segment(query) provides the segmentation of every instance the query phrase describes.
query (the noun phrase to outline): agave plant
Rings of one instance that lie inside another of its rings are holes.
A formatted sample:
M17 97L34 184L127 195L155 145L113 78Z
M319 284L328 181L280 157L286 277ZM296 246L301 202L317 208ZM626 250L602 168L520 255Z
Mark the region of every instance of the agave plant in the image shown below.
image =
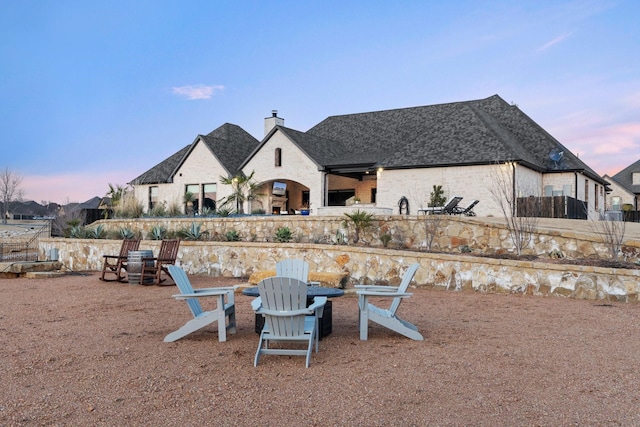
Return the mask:
M184 228L179 231L179 236L186 240L199 240L202 236L201 228L201 224L197 224L194 222L188 227Z
M70 237L73 238L83 239L87 237L87 231L84 226L78 225L76 225L71 227L70 232Z
M94 228L86 229L85 230L85 234L86 238L97 239L103 239L106 233L103 224L100 224Z
M121 229L120 227L119 233L120 237L124 240L131 239L135 238L135 233L130 228L126 227L122 227Z
M152 240L161 240L165 239L168 233L166 228L165 227L160 225L157 225L152 227L151 231L149 232L148 237Z

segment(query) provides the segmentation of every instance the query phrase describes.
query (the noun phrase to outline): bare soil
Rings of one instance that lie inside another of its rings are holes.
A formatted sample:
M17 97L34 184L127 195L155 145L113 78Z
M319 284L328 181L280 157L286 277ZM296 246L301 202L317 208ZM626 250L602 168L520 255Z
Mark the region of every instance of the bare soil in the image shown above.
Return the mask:
M349 295L333 300L333 333L320 342L320 352L313 355L310 368L305 369L303 357L263 356L257 368L252 365L257 343L250 297L236 294L238 332L220 344L213 326L172 343L163 343L163 337L191 318L185 303L172 298L177 288L100 282L95 272L50 279L0 279L0 426L156 426L237 425L318 426L508 426L640 426L639 393L640 341L638 337L639 304L607 303L551 297L488 294L420 289L400 305L400 315L416 325L426 340L413 341L376 325L369 325L369 341L359 341L357 298ZM218 286L238 282L230 279L193 276L194 287Z

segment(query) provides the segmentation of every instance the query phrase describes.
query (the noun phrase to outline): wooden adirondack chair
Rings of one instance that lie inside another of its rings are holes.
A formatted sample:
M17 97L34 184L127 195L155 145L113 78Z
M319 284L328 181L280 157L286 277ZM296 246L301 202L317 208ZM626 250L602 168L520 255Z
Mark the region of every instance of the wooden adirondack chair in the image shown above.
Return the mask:
M222 342L226 341L227 333L236 333L236 323L234 299L234 294L236 287L224 287L197 289L194 290L185 272L179 267L174 265L170 265L166 268L181 292L181 294L173 295L175 299L185 300L193 316L187 323L177 330L169 334L164 338L164 342L173 342L214 322L218 321L218 340ZM216 303L216 310L204 311L198 300L203 297L215 297Z
M121 271L127 271L127 266L128 252L138 250L140 243L140 239L125 239L122 243L119 255L103 255L103 265L100 280L107 281L118 281L122 282L125 278ZM109 279L105 278L105 274L115 274L115 279Z
M166 279L161 277L163 272L168 275L168 266L175 264L179 247L180 240L177 239L173 240L163 240L157 257L149 258L142 258L142 269L140 283L145 284L154 284L161 286ZM144 279L152 277L152 281ZM165 286L170 286L173 284L169 283Z
M327 301L327 297L315 297L312 304L307 308L307 284L300 280L288 277L269 277L258 283L259 297L252 302L252 307L256 313L264 316L265 324L260 335L259 345L254 360L254 366L257 366L261 354L282 355L297 355L306 356L306 367L309 367L314 342L317 353L319 347L318 338L318 320L322 315L322 310ZM291 348L274 348L269 346L272 341L282 342L307 343L307 349Z
M399 287L381 286L355 285L359 301L359 318L360 340L367 340L368 330L368 321L370 320L414 340L423 340L422 335L418 331L416 326L398 317L396 313L402 299L410 297L413 294L405 292L419 266L418 262L410 266L405 273ZM370 303L369 304L369 297L392 297L393 299L389 308L387 309L380 308Z

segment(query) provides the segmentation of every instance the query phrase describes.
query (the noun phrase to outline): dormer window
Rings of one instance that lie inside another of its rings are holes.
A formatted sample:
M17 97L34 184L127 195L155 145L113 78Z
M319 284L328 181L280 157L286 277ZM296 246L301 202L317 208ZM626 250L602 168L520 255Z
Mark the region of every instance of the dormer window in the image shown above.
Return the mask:
M276 148L275 151L275 167L281 167L282 165L281 152L281 148Z

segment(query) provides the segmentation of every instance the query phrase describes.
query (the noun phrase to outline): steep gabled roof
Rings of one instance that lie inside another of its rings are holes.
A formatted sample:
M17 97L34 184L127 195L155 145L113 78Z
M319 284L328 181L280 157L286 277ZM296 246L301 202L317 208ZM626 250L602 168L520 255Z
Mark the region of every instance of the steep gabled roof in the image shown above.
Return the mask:
M633 185L633 173L640 173L640 160L638 160L613 176L612 178L623 187L632 193L636 194L640 194L640 184Z
M240 165L260 142L237 125L226 123L206 135L198 135L194 141L133 180L129 184L134 185L172 183L174 175L196 145L201 139L207 147L220 162L230 175L238 174Z
M486 99L329 117L310 129L307 134L335 142L335 150L343 149L342 158L353 163L376 161L378 167L391 168L405 168L488 164L507 161L521 162L536 170L548 172L556 170L582 171L598 181L603 179L516 107L510 105L496 94ZM550 162L549 155L552 149L563 153L562 162Z

